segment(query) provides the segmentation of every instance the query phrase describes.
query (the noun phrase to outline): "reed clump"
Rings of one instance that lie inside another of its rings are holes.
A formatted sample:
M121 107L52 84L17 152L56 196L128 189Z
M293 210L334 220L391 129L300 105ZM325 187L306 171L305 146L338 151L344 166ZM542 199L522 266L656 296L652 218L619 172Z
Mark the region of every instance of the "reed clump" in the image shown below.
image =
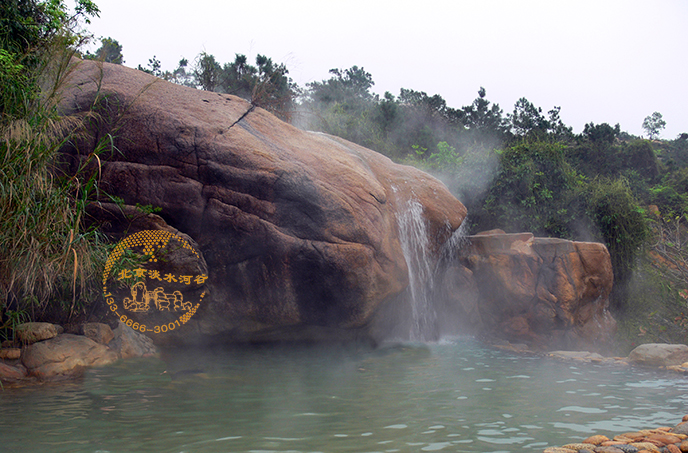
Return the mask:
M0 175L0 339L10 339L12 327L19 322L40 318L46 313L61 313L66 319L85 309L88 300L96 294L95 278L107 255L107 247L103 237L95 229L86 226L86 204L97 196L100 161L98 155L107 145L100 145L70 170L60 163L60 148L86 130L96 114L79 117L60 117L57 110L60 88L74 64L73 58L84 37L73 30L80 14L90 14L83 11L68 17L63 4L56 10L45 9L43 3L29 1L1 11L8 24L17 21L22 27L7 27L0 36ZM78 2L87 6L91 2Z

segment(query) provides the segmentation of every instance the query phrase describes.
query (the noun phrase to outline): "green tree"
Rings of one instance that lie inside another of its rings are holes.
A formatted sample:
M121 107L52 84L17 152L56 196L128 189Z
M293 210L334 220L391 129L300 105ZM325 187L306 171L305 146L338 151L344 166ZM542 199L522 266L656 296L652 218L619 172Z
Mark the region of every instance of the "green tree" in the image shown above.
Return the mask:
M84 59L97 60L109 63L120 64L124 63L122 52L122 46L115 40L109 37L101 39L101 46L92 54L88 52L84 55Z
M580 199L576 196L583 181L566 159L566 148L563 144L546 141L531 141L520 141L500 152L500 165L498 174L488 190L481 211L473 213L480 229L501 228L509 232L529 231L541 235L568 238L572 238L583 210Z
M542 113L542 108L536 106L522 96L515 104L513 112L509 117L512 129L516 136L525 137L530 135L534 135L538 137L543 137L547 132L549 125L546 118Z
M338 69L332 69L328 72L333 75L330 79L319 82L312 82L307 84L307 89L305 95L308 101L313 103L330 104L340 104L346 109L355 109L363 103L373 101L376 97L370 90L374 84L371 74L365 71L365 69L354 66L346 70Z
M142 67L140 63L136 69L158 77L162 77L163 75L161 68L161 63L154 54L153 58L149 59L147 67Z
M660 133L665 127L666 123L663 119L662 115L658 112L654 112L653 114L646 117L643 122L642 125L643 128L648 135L651 140L658 138Z
M188 64L188 60L185 58L181 58L176 69L172 71L166 71L162 74L162 78L171 82L181 85L191 87L195 87L193 73L187 70Z
M223 91L229 94L238 96L250 101L252 97L254 88L257 84L258 78L257 74L259 69L249 64L246 56L241 54L235 54L235 58L234 62L225 64L223 68L220 85Z
M97 6L89 0L78 0L72 14L62 0L39 1L35 0L3 0L0 4L0 66L2 70L0 77L0 117L3 122L25 117L35 105L38 100L40 78L47 66L53 64L56 48L76 47L86 38L76 31L80 26L80 22L88 22L90 16L97 16L99 12Z
M258 71L257 80L253 87L251 97L251 103L256 106L263 108L275 114L284 120L290 120L294 101L298 93L298 88L288 76L288 70L284 64L276 64L269 58L259 54L256 58L256 62Z
M614 284L611 302L612 308L617 312L623 312L628 295L628 289L635 266L643 245L649 236L649 230L644 212L638 204L625 179L621 178L614 179L596 178L588 186L584 193L587 206L587 211L600 233L602 240L608 248L611 258L614 275Z
M461 118L463 125L469 130L474 141L487 142L493 146L500 146L506 138L509 128L508 122L503 115L503 111L498 104L492 104L486 98L486 91L482 86L478 92L478 96L471 105L463 106Z
M222 69L221 65L217 62L214 56L202 51L197 58L194 66L193 73L196 83L201 89L208 91L215 91L219 86L221 77Z

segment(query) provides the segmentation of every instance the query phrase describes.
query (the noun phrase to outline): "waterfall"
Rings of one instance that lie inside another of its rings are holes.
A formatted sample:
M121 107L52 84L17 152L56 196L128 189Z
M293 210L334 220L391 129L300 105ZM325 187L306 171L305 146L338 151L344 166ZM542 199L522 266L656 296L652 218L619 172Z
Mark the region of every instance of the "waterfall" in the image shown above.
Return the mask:
M431 302L431 294L433 286L433 275L435 266L432 260L426 222L423 217L423 205L415 199L409 199L402 208L397 218L399 231L399 236L409 275L409 300L411 308L411 318L410 341L428 341L437 339L437 315Z
M419 342L437 341L444 334L456 334L457 327L464 321L456 309L457 305L450 301L457 296L447 294L443 277L448 268L455 262L458 251L469 244L466 234L469 223L464 220L461 225L440 247L436 255L433 251L428 225L423 213L423 205L415 198L400 201L397 197L398 203L397 222L400 242L408 271L409 284L403 296L403 304L399 306L397 313L403 316L398 321L396 333L401 338ZM451 231L451 225L447 223L447 231Z

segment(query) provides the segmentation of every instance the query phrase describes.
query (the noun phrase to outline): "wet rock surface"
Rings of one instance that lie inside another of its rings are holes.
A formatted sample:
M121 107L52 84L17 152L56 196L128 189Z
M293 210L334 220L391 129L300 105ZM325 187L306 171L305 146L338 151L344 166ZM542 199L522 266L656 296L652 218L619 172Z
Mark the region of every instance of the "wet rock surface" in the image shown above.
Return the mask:
M688 415L683 417L683 422L675 427L662 427L620 434L611 438L600 434L592 436L579 443L566 444L560 447L550 447L544 450L544 453L572 453L576 452L609 453L646 453L650 452L673 453L688 452L688 435L677 432L682 430L681 426L685 424L688 419Z

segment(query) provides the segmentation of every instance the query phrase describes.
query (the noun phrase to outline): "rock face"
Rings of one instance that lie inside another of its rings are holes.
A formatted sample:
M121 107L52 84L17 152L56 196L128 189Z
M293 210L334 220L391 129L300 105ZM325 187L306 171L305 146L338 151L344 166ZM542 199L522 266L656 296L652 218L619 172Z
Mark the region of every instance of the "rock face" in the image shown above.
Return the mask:
M166 224L188 235L197 245L208 268L207 297L188 325L178 331L184 338L221 335L236 339L252 339L270 335L319 336L322 328L352 332L365 328L381 306L392 302L408 286L408 272L398 234L397 215L409 200L417 200L422 206L433 254L462 223L467 211L438 180L411 167L397 165L384 156L336 137L301 131L237 97L182 87L122 66L83 61L72 74L61 107L64 114L85 115L93 106L99 115L91 135L65 151L73 156L72 167L84 161L96 146L96 138L112 133L118 152L102 153L101 188L111 195L123 198L125 205L150 205L162 208L160 215Z
M116 352L123 359L134 357L148 357L156 355L158 352L150 337L135 331L131 328L120 322L118 326L113 333L113 338L108 345L110 349Z
M109 325L101 323L87 323L82 326L83 335L88 338L98 343L105 345L112 341L115 336L112 330Z
M529 345L534 348L599 350L610 340L615 330L615 322L607 310L613 277L609 254L604 244L577 242L558 239L534 238L531 233L512 234L492 233L466 237L467 244L460 250L457 262L447 268L443 276L444 281L463 282L459 290L443 295L447 305L464 308L459 318L465 319L464 328L485 336Z

